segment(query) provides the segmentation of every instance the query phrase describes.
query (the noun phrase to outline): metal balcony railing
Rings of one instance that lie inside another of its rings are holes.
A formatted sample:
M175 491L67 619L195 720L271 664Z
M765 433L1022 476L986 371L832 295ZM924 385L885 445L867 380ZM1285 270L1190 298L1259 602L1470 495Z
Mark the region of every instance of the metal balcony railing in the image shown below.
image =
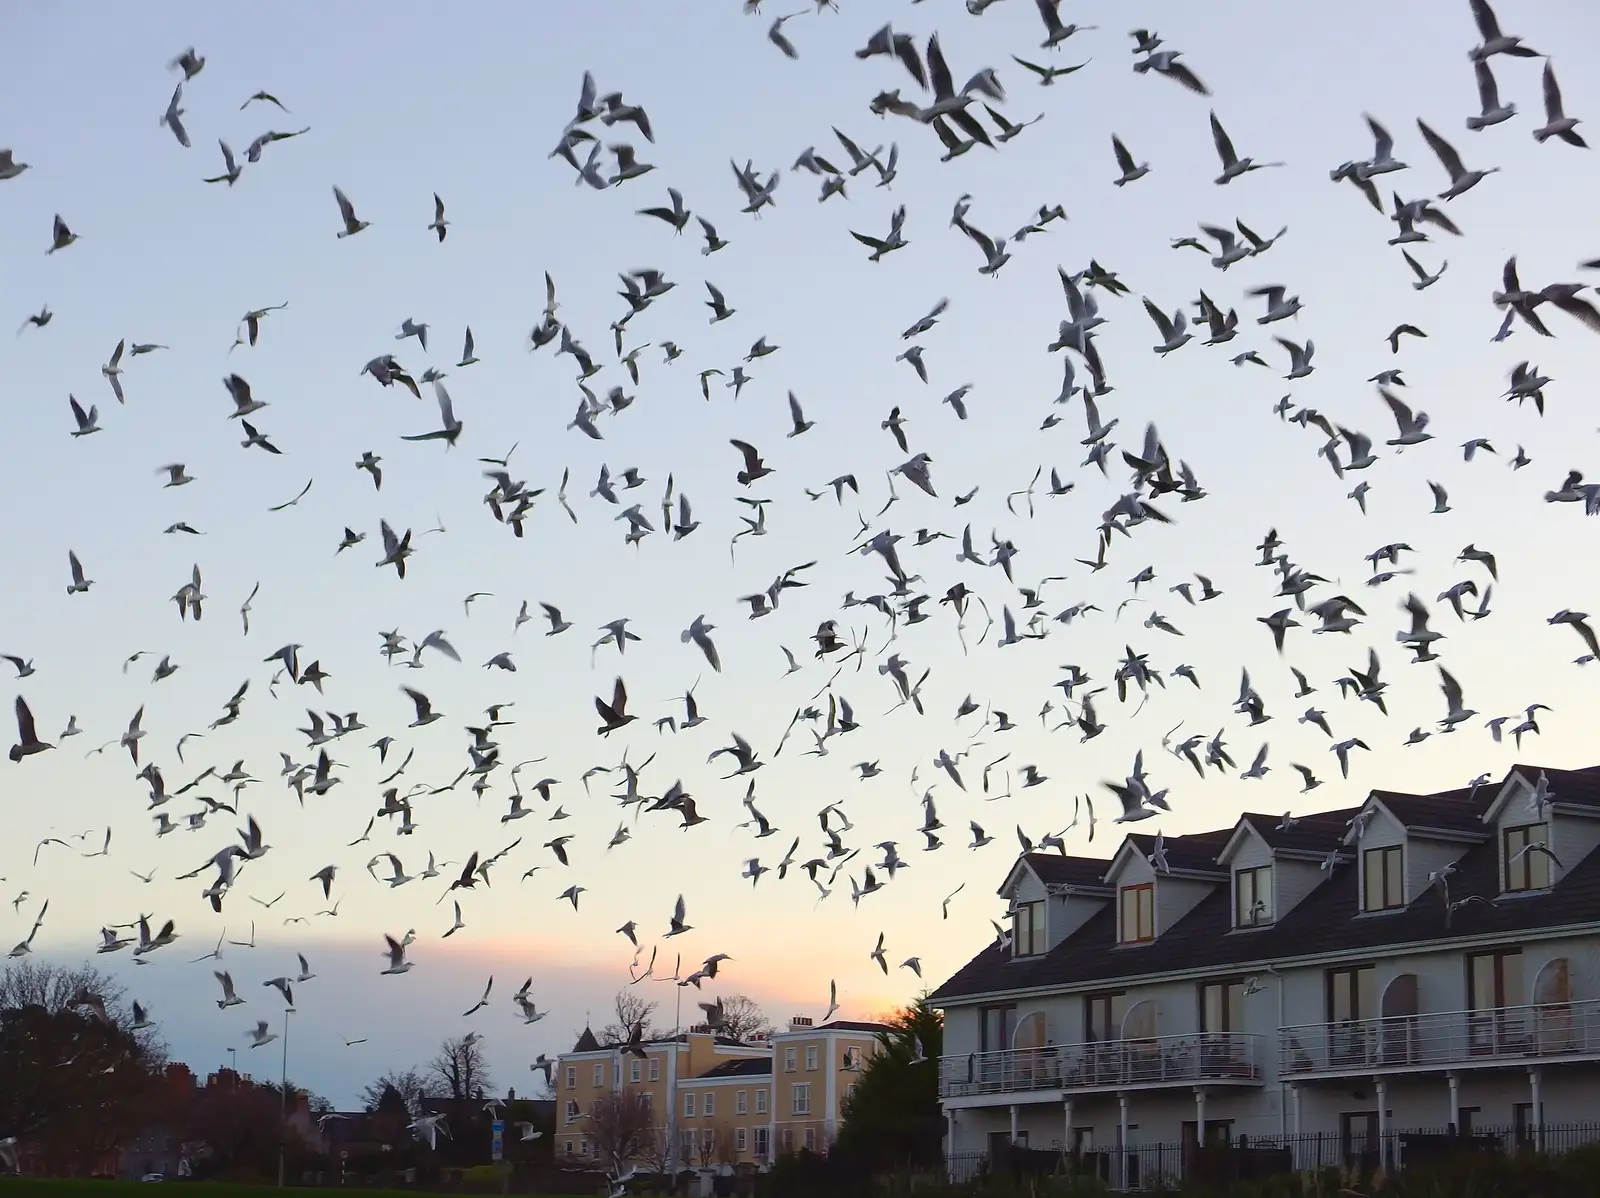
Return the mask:
M1322 1073L1368 1073L1390 1069L1417 1069L1505 1062L1528 1062L1600 1055L1600 999L1558 1003L1386 1017L1290 1027L1279 1029L1279 1076L1291 1077Z
M1046 1090L1089 1092L1105 1089L1156 1086L1186 1083L1249 1083L1262 1081L1260 1038L1256 1035L1230 1032L1162 1036L1006 1050L940 1057L940 1097L950 1097Z

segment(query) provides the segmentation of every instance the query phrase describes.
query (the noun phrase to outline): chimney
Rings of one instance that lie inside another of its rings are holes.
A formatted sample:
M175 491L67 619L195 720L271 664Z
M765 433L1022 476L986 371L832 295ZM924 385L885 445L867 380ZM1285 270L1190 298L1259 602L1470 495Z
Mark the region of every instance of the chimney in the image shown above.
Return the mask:
M789 1026L790 1032L810 1028L814 1026L814 1022L811 1017L802 1015L796 1015L791 1018Z

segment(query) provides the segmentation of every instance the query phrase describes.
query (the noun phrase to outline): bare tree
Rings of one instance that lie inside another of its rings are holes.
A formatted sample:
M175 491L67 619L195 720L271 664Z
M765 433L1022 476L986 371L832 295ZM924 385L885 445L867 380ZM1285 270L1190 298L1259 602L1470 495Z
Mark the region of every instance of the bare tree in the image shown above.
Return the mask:
M774 1034L776 1029L760 1006L755 1000L744 994L721 995L722 1019L719 1034L734 1040L747 1041L760 1037L769 1037Z
M369 1113L380 1110L387 1092L393 1090L403 1103L407 1112L413 1116L419 1112L421 1099L425 1096L428 1088L426 1080L415 1068L402 1071L390 1070L363 1089L362 1096L363 1109Z
M595 1100L587 1119L587 1132L594 1145L595 1156L606 1163L613 1173L619 1173L626 1163L646 1159L655 1146L657 1130L654 1124L653 1104L644 1092L627 1089L604 1094Z
M719 1125L716 1130L712 1156L715 1163L731 1165L737 1163L738 1155L736 1145L734 1129L727 1125Z
M625 988L616 992L614 999L615 1022L607 1024L598 1035L602 1044L617 1044L626 1042L631 1036L634 1027L642 1025L642 1038L647 1039L657 1033L651 1022L658 1007L658 1002L645 1000L635 988Z
M636 1156L637 1161L653 1172L665 1174L672 1159L672 1138L675 1130L668 1126L659 1126L651 1128Z
M463 1037L446 1039L441 1044L438 1054L428 1063L426 1077L449 1097L459 1099L479 1097L491 1089L493 1084L484 1054L477 1041Z
M75 965L62 965L26 956L6 963L0 970L0 1011L16 1011L31 1006L39 1006L52 1015L65 1011L98 1015L97 1003L113 1026L128 1034L140 1048L146 1069L159 1069L166 1061L166 1045L153 1027L134 1029L125 987L118 980L86 962Z

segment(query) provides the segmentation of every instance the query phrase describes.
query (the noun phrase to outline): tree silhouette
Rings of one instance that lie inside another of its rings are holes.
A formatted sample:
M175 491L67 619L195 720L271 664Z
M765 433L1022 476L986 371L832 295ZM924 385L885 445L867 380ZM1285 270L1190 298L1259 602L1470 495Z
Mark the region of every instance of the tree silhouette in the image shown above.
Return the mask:
M420 1108L420 1101L429 1089L426 1079L415 1069L389 1070L363 1089L362 1096L363 1109L370 1113L380 1111L414 1116ZM391 1095L400 1102L398 1108L393 1105Z
M442 1043L437 1055L428 1063L426 1077L442 1095L456 1100L479 1097L489 1092L493 1085L485 1056L477 1040L462 1037L445 1039Z
M605 1163L612 1173L617 1173L630 1161L643 1160L648 1156L656 1138L652 1105L648 1095L641 1091L626 1089L604 1094L596 1100L585 1122L585 1130L593 1145L596 1158Z
M630 987L617 991L614 997L614 1009L615 1021L606 1025L598 1034L600 1042L607 1045L624 1043L629 1039L635 1026L643 1024L642 1038L647 1039L660 1033L651 1023L658 1007L658 1002L645 1000L638 990Z
M721 995L722 1011L722 1023L718 1033L728 1038L742 1041L771 1036L776 1029L761 1007L755 1000L744 994Z
M928 1006L925 995L886 1019L892 1030L879 1033L877 1052L864 1063L853 1094L843 1104L843 1122L832 1153L874 1172L903 1165L937 1165L941 1158L942 1124L938 1095L937 1061L942 1049L942 1013ZM916 1060L918 1045L924 1059Z

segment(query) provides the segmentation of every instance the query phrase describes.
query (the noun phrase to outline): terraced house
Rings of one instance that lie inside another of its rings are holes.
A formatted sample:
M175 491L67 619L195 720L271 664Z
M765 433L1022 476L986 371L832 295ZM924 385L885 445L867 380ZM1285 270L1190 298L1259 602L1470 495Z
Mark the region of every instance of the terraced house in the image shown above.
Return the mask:
M602 1046L587 1027L571 1052L560 1056L554 1080L557 1092L557 1159L592 1160L597 1155L585 1119L602 1094L628 1089L646 1093L657 1116L658 1161L636 1161L642 1167L665 1167L670 1170L728 1164L764 1167L777 1155L802 1149L825 1152L836 1136L855 1078L877 1047L877 1034L890 1030L882 1024L840 1020L817 1026L801 1015L769 1039L745 1043L716 1036L703 1027L644 1043L645 1059L623 1054L618 1046Z
M1246 813L1229 829L1168 839L1131 833L1109 860L1033 853L1019 858L998 891L1010 904L1010 933L985 949L932 994L946 1015L939 1083L951 1161L1005 1144L1075 1151L1125 1189L1148 1183L1155 1158L1140 1145L1275 1141L1301 1148L1314 1132L1349 1162L1390 1151L1396 1129L1504 1127L1540 1145L1547 1127L1593 1117L1600 1056L1600 767L1570 771L1518 765L1500 783L1421 796L1373 790L1360 807L1296 818Z

